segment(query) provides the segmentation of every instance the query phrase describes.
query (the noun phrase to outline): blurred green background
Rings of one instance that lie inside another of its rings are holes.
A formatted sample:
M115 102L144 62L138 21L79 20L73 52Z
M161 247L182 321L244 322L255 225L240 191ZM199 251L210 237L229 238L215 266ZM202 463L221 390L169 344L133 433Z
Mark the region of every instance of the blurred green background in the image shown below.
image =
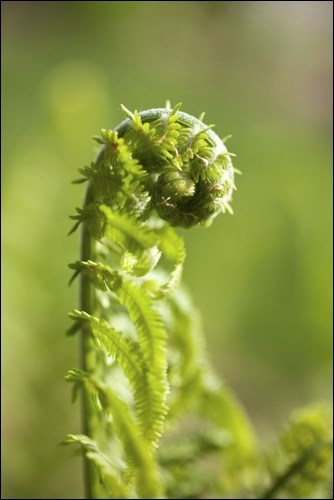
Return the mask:
M332 266L331 77L332 2L4 2L2 6L2 166L3 226L2 453L2 498L76 498L82 495L80 460L71 458L71 451L57 446L67 432L79 432L79 405L70 406L70 389L63 379L67 369L77 366L77 338L66 338L64 333L69 324L66 313L76 305L77 290L66 286L70 275L67 264L78 257L79 234L67 238L71 223L68 217L81 202L84 188L70 185L79 168L92 160L97 150L90 137L104 128L112 128L123 119L120 103L139 110L182 101L184 111L198 116L205 109L207 122L216 124L216 132L222 136L233 135L228 148L237 154L235 166L241 170L233 203L235 214L219 217L210 229L196 228L184 233L188 254L184 276L202 313L210 356L217 370L235 390L248 411L263 442L275 433L294 407L331 397Z

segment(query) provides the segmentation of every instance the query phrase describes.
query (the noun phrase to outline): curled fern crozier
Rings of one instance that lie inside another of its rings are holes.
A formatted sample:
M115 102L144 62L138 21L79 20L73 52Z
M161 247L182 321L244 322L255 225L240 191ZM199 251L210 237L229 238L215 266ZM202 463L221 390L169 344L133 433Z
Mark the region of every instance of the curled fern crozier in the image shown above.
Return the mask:
M145 219L154 211L172 226L190 227L199 224L209 225L220 212L232 211L230 203L234 187L234 171L231 156L223 142L212 129L212 125L207 126L200 120L180 111L178 105L172 110L163 108L131 113L123 107L128 117L112 132L103 130L101 136L96 138L104 146L95 164L81 172L87 177L94 180L94 197L108 201L113 205L120 201L126 211L130 210L138 217ZM131 199L121 200L121 194L114 192L120 188L124 194L132 181ZM128 168L125 177L123 167L125 161Z

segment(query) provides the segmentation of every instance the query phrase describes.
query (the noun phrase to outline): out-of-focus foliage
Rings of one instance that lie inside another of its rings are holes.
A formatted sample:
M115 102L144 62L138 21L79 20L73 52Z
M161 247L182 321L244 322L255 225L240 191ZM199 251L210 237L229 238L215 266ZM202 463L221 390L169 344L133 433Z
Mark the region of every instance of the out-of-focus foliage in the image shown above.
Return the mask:
M266 468L269 473L271 484L260 497L265 499L274 498L331 498L331 481L333 437L332 432L332 412L328 406L315 406L294 412L291 417L289 425L282 434L277 445L272 446L266 457ZM262 489L265 481L262 475L260 484Z
M120 103L143 109L164 105L166 98L179 102L195 116L205 109L208 123L214 122L220 136L232 134L228 149L238 154L234 165L242 171L233 203L235 215L219 218L211 228L184 232L188 256L184 276L202 313L212 361L237 392L264 438L276 429L293 407L329 396L331 356L331 256L332 252L331 213L332 188L331 163L331 2L2 2L2 86L3 304L2 378L3 498L74 498L82 494L80 461L69 460L67 450L57 446L69 429L80 432L78 411L69 405L70 393L62 378L68 367L76 365L77 354L76 339L63 337L69 323L65 313L76 303L76 290L67 288L68 275L67 262L77 259L78 235L67 238L73 206L81 206L82 189L68 184L95 150L91 136L122 121Z

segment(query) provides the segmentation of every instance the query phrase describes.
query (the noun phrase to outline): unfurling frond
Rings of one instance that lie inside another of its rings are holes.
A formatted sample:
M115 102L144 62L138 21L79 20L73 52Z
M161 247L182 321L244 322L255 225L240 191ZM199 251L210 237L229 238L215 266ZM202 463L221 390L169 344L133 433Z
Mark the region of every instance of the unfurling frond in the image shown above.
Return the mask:
M326 480L330 454L330 438L320 410L297 414L267 462L267 468L262 467L252 426L239 402L227 385L219 381L210 366L198 312L180 283L186 254L183 238L176 231L175 227L209 226L219 213L232 212L231 201L235 190L233 156L210 126L195 118L181 111L181 103L173 107L168 103L165 108L131 112L122 105L126 119L113 130L103 129L95 139L102 147L95 161L80 169L81 177L74 183L88 182L84 204L70 218L75 222L70 234L80 226L82 233L80 258L68 266L73 272L70 283L77 277L80 284L80 306L69 315L75 321L67 333L71 335L80 330L80 369L70 370L65 378L73 384L73 399L82 391L84 432L79 435L69 434L64 444L76 444L85 455L86 498L242 498L253 497L257 484L267 482L266 498L282 495L309 495L320 482Z

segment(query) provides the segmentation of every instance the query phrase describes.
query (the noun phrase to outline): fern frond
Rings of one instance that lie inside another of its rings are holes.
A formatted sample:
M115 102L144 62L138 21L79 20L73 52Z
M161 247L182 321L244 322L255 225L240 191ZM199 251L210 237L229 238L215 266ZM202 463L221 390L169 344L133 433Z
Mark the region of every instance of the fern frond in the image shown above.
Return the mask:
M86 498L96 498L99 492L90 462L96 465L101 481L110 493L120 497L161 498L164 493L155 457L168 413L167 397L172 387L170 421L174 424L179 416L191 411L215 433L220 425L225 441L218 443L217 437L194 436L167 458L161 458L165 469L170 468L172 487L168 486L168 493L182 497L210 494L209 478L199 477L195 484L193 474L199 476L197 465L191 458L227 448L237 448L240 458L249 445L246 420L231 396L215 382L206 359L202 333L196 324L198 317L193 307L179 303L182 293L177 292L186 255L183 240L174 230L174 226L187 228L200 224L208 225L218 213L228 208L234 186L234 171L228 151L217 135L201 121L180 111L180 104L173 107L131 113L123 106L127 118L113 130L103 129L95 140L103 146L94 162L80 170L80 182L89 181L84 204L71 218L76 222L72 232L82 223L81 258L69 266L74 272L73 279L80 274L80 310L70 314L75 323L68 333L73 334L80 328L81 370L71 370L66 378L73 383L73 397L84 385L83 414L86 435L67 438L80 444L90 461L85 461L87 479L93 478L91 486L86 479ZM118 461L110 466L112 454L115 450ZM230 437L234 445L227 446Z
M74 270L74 274L71 281L81 272L85 272L97 288L103 291L107 291L119 287L121 283L121 278L118 272L113 270L107 265L89 260L90 261L77 261L74 263L69 264L69 268Z
M231 446L229 450L232 456L233 461L239 462L244 461L248 462L253 460L256 452L256 446L255 435L250 423L242 407L235 397L230 389L225 386L208 370L202 381L201 393L199 397L199 410L202 415L210 420L218 427L230 433L232 440Z
M326 406L316 405L293 413L290 424L282 434L277 445L267 454L267 468L272 482L260 497L264 499L274 498L278 495L291 498L314 498L314 494L319 494L318 487L330 482L332 469L332 418L330 409Z
M139 277L146 275L150 271L155 268L161 257L161 253L157 247L154 247L147 249L136 255L129 251L125 251L122 256L120 262L120 267L127 273Z
M165 389L162 393L166 393L167 388L166 375L167 364L166 359L166 341L167 335L160 315L153 305L153 300L146 294L142 292L140 287L130 280L122 277L117 271L113 271L107 266L101 263L96 263L92 261L78 261L68 266L77 272L78 270L88 272L89 276L97 287L104 291L110 290L115 293L121 304L127 308L130 317L136 328L140 347L143 353L144 359L152 372L165 381Z
M140 224L135 220L125 214L114 212L107 206L101 204L100 209L106 218L106 229L105 236L109 237L120 247L123 252L123 257L121 261L121 267L125 270L137 276L142 276L146 274L154 268L159 260L161 254L157 249L157 245L159 240L155 232Z
M148 368L147 375L151 390L159 415L157 415L152 428L152 436L155 443L157 442L162 432L164 421L168 411L166 401L169 388L167 377L166 346L166 333L160 316L153 306L152 300L145 294L143 294L140 288L128 280L123 280L122 285L115 292L121 303L127 308L129 315L135 326L137 331L139 344L142 351L145 363Z
M105 230L105 218L102 213L99 209L99 205L96 203L88 203L82 208L76 208L77 214L69 217L73 220L77 221L75 225L72 229L69 234L73 233L79 225L79 224L83 223L87 225L88 230L92 237L96 240L100 240L103 238Z
M98 143L106 145L96 161L80 170L80 173L89 180L94 200L108 205L117 211L130 214L141 218L149 207L150 197L146 189L147 173L135 158L133 158L131 153L123 138L119 138L116 131L102 129Z
M157 238L155 234L146 227L138 224L138 222L133 220L127 215L114 212L108 207L104 205L100 205L100 211L106 216L107 224L107 232L106 236L110 237L114 241L123 249L128 249L134 252L152 247L158 243Z
M137 286L129 280L122 278L119 273L113 271L106 265L99 263L79 261L69 266L77 271L84 270L94 282L95 286L104 291L110 291L114 292L121 304L127 308L129 315L137 330L139 346L143 355L143 361L145 365L145 373L147 382L150 388L153 414L152 425L148 426L146 435L153 445L156 445L161 435L165 418L167 413L166 399L169 388L167 377L166 346L166 333L159 313L154 309L152 299Z
M166 114L164 118L160 117L154 120L150 123L143 123L141 117L137 112L131 113L123 107L130 121L129 125L124 135L125 140L132 152L134 157L150 172L154 172L169 164L174 161L177 141L179 135L180 125L177 121L176 114L179 108L178 104L170 113Z
M145 360L152 370L161 375L166 371L167 366L166 359L166 343L167 335L161 317L153 305L152 299L142 293L140 288L129 280L123 279L122 284L115 292L121 302L128 310L129 315L136 327L138 335L139 343L143 351Z
M92 462L93 462L97 469L101 484L105 489L109 499L128 499L133 498L131 490L125 486L120 477L115 472L115 468L108 458L99 448L95 441L84 435L78 435L68 434L63 443L63 445L79 445L83 450L87 458Z
M147 441L155 445L160 437L162 429L159 423L165 414L165 407L162 408L162 401L160 390L160 383L157 388L153 385L155 380L154 375L150 373L150 369L145 362L138 343L129 338L125 338L122 334L109 326L107 322L84 312L76 310L69 314L72 319L89 322L92 334L98 342L99 346L103 348L116 359L128 379L133 390L136 410L137 423L141 434Z
M102 408L113 417L110 424L122 444L127 462L129 467L127 477L127 482L129 487L134 476L137 490L142 498L162 498L163 493L156 463L147 446L146 440L142 437L138 428L129 410L128 405L117 396L114 393L109 387L105 387L102 383L81 370L76 369L69 372L66 380L84 385L89 394L100 402Z

